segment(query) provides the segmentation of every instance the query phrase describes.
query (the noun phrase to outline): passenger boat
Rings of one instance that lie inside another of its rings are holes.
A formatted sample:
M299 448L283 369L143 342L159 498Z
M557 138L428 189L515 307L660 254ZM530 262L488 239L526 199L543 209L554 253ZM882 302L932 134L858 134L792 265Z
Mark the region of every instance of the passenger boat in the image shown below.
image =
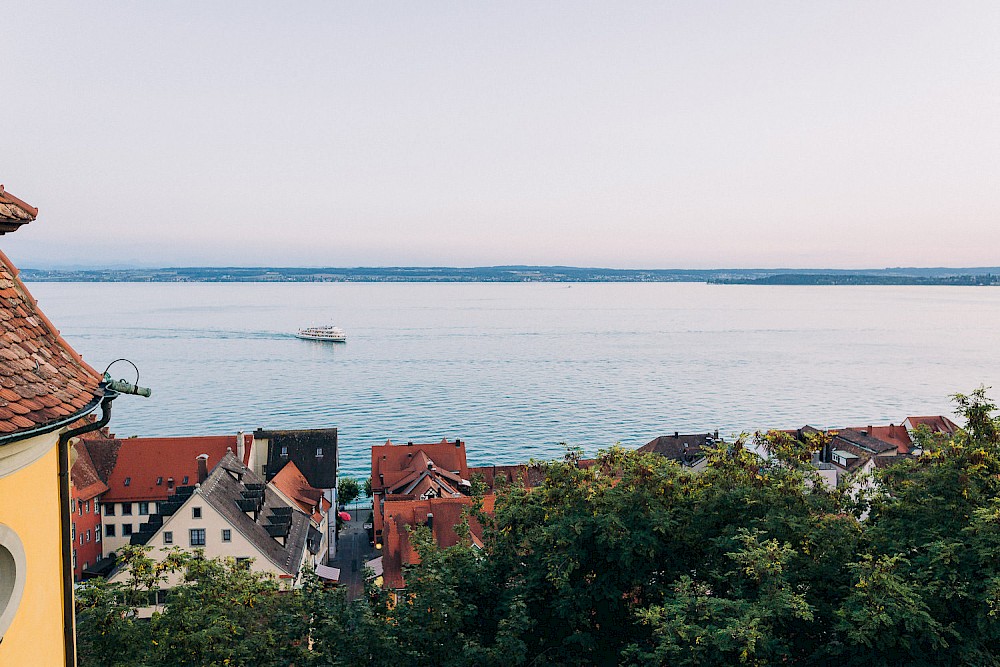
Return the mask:
M340 327L334 326L322 326L320 327L312 327L300 329L296 334L299 339L334 342L346 342L346 333Z

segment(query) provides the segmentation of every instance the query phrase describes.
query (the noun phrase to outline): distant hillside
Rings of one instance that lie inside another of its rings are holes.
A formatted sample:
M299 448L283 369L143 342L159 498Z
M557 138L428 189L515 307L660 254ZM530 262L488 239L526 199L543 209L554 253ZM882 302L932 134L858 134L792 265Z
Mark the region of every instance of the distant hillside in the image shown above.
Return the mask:
M976 268L893 268L864 270L810 269L622 269L551 266L496 266L463 268L449 267L337 267L315 268L275 267L206 267L63 270L23 268L21 275L25 281L34 282L705 282L727 284L943 284L952 285L996 284L1000 267Z
M781 274L762 277L713 279L708 282L720 284L765 285L932 285L955 286L991 286L1000 285L1000 275L996 274L937 276L911 276L884 274L873 275L869 274Z

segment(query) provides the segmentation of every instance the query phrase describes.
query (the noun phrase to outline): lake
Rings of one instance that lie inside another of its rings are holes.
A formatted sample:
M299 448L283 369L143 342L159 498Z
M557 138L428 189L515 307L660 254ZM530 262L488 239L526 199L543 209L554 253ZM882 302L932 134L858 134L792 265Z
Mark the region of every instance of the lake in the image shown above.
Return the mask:
M139 383L153 389L152 399L127 396L116 401L110 428L120 437L223 434L256 429L339 427L342 474L367 477L371 445L386 441L467 439L470 464L506 463L561 456L563 441L592 452L618 442L634 448L663 433L720 431L720 436L759 429L898 423L907 415L952 413L949 394L996 383L1000 374L1000 289L968 287L804 287L729 286L694 283L457 283L32 283L28 288L69 342L99 371L119 356L132 360L140 370ZM302 326L337 323L348 332L346 345L305 341L291 335ZM134 381L132 367L117 363L112 375Z

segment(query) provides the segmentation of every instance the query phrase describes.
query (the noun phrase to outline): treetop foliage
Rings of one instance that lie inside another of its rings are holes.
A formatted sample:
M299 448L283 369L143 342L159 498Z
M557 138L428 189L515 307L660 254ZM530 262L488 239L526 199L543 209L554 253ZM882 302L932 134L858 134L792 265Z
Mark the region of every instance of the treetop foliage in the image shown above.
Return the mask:
M77 596L81 665L699 665L1000 665L1000 422L984 388L953 398L968 427L952 438L917 435L925 454L876 470L874 479L851 490L826 488L809 461L819 442L807 446L781 433L758 434L710 450L706 467L697 473L656 455L610 448L592 466L580 466L577 456L539 464L545 481L529 491L515 484L498 491L493 516L476 515L485 532L481 550L467 538L455 547L439 549L425 527L410 534L422 560L406 572L407 590L394 597L372 587L364 599L351 601L307 573L302 588L282 593L274 580L234 564L175 552L161 565L140 550L127 550L124 561L134 574L127 584L88 581ZM171 573L183 579L149 621L136 618L147 593Z

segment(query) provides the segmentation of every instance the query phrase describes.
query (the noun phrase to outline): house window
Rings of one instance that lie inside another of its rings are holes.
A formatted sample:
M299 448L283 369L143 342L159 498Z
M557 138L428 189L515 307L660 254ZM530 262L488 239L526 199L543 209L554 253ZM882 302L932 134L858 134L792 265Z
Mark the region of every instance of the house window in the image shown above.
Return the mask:
M122 536L128 536L132 535L133 531L133 524L122 524Z
M78 515L82 516L83 514L83 503L77 499L76 503L76 507L78 514Z
M163 535L163 539L164 543L168 545L173 544L173 535L172 531L164 531Z
M222 541L225 542L231 542L231 529L223 529L222 532Z
M91 540L91 531L89 528L86 533L86 541L88 544Z
M192 510L192 518L197 519L203 518L202 517L202 508L200 507L193 507Z
M105 516L115 516L115 503L104 503L103 506Z
M189 529L190 537L190 546L194 547L197 546L205 546L206 533L206 529Z
M282 446L281 449L280 453L281 457L287 457L288 453L287 446Z
M80 546L83 546L84 544L84 534L81 530L79 537Z
M121 508L121 514L124 516L132 516L132 503L122 503Z
M236 565L245 569L249 569L251 561L251 558L247 557L236 557Z
M104 528L106 537L116 537L116 524L105 524Z
M138 510L140 515L149 515L149 502L138 502L139 507Z
M98 525L94 530L94 535L95 541L96 543L100 543L102 538L102 530L100 525Z
M127 477L124 479L123 486L127 487L130 486L131 481L131 477Z
M71 527L71 541L75 540L76 538L76 527L74 522Z
M85 510L88 515L91 511L91 501L87 500L85 504Z
M73 551L73 564L74 570L77 566L77 551L75 548Z
M319 446L316 450L316 458L322 458L323 456L323 448Z
M162 476L156 478L156 485L158 486L162 485L163 480Z

